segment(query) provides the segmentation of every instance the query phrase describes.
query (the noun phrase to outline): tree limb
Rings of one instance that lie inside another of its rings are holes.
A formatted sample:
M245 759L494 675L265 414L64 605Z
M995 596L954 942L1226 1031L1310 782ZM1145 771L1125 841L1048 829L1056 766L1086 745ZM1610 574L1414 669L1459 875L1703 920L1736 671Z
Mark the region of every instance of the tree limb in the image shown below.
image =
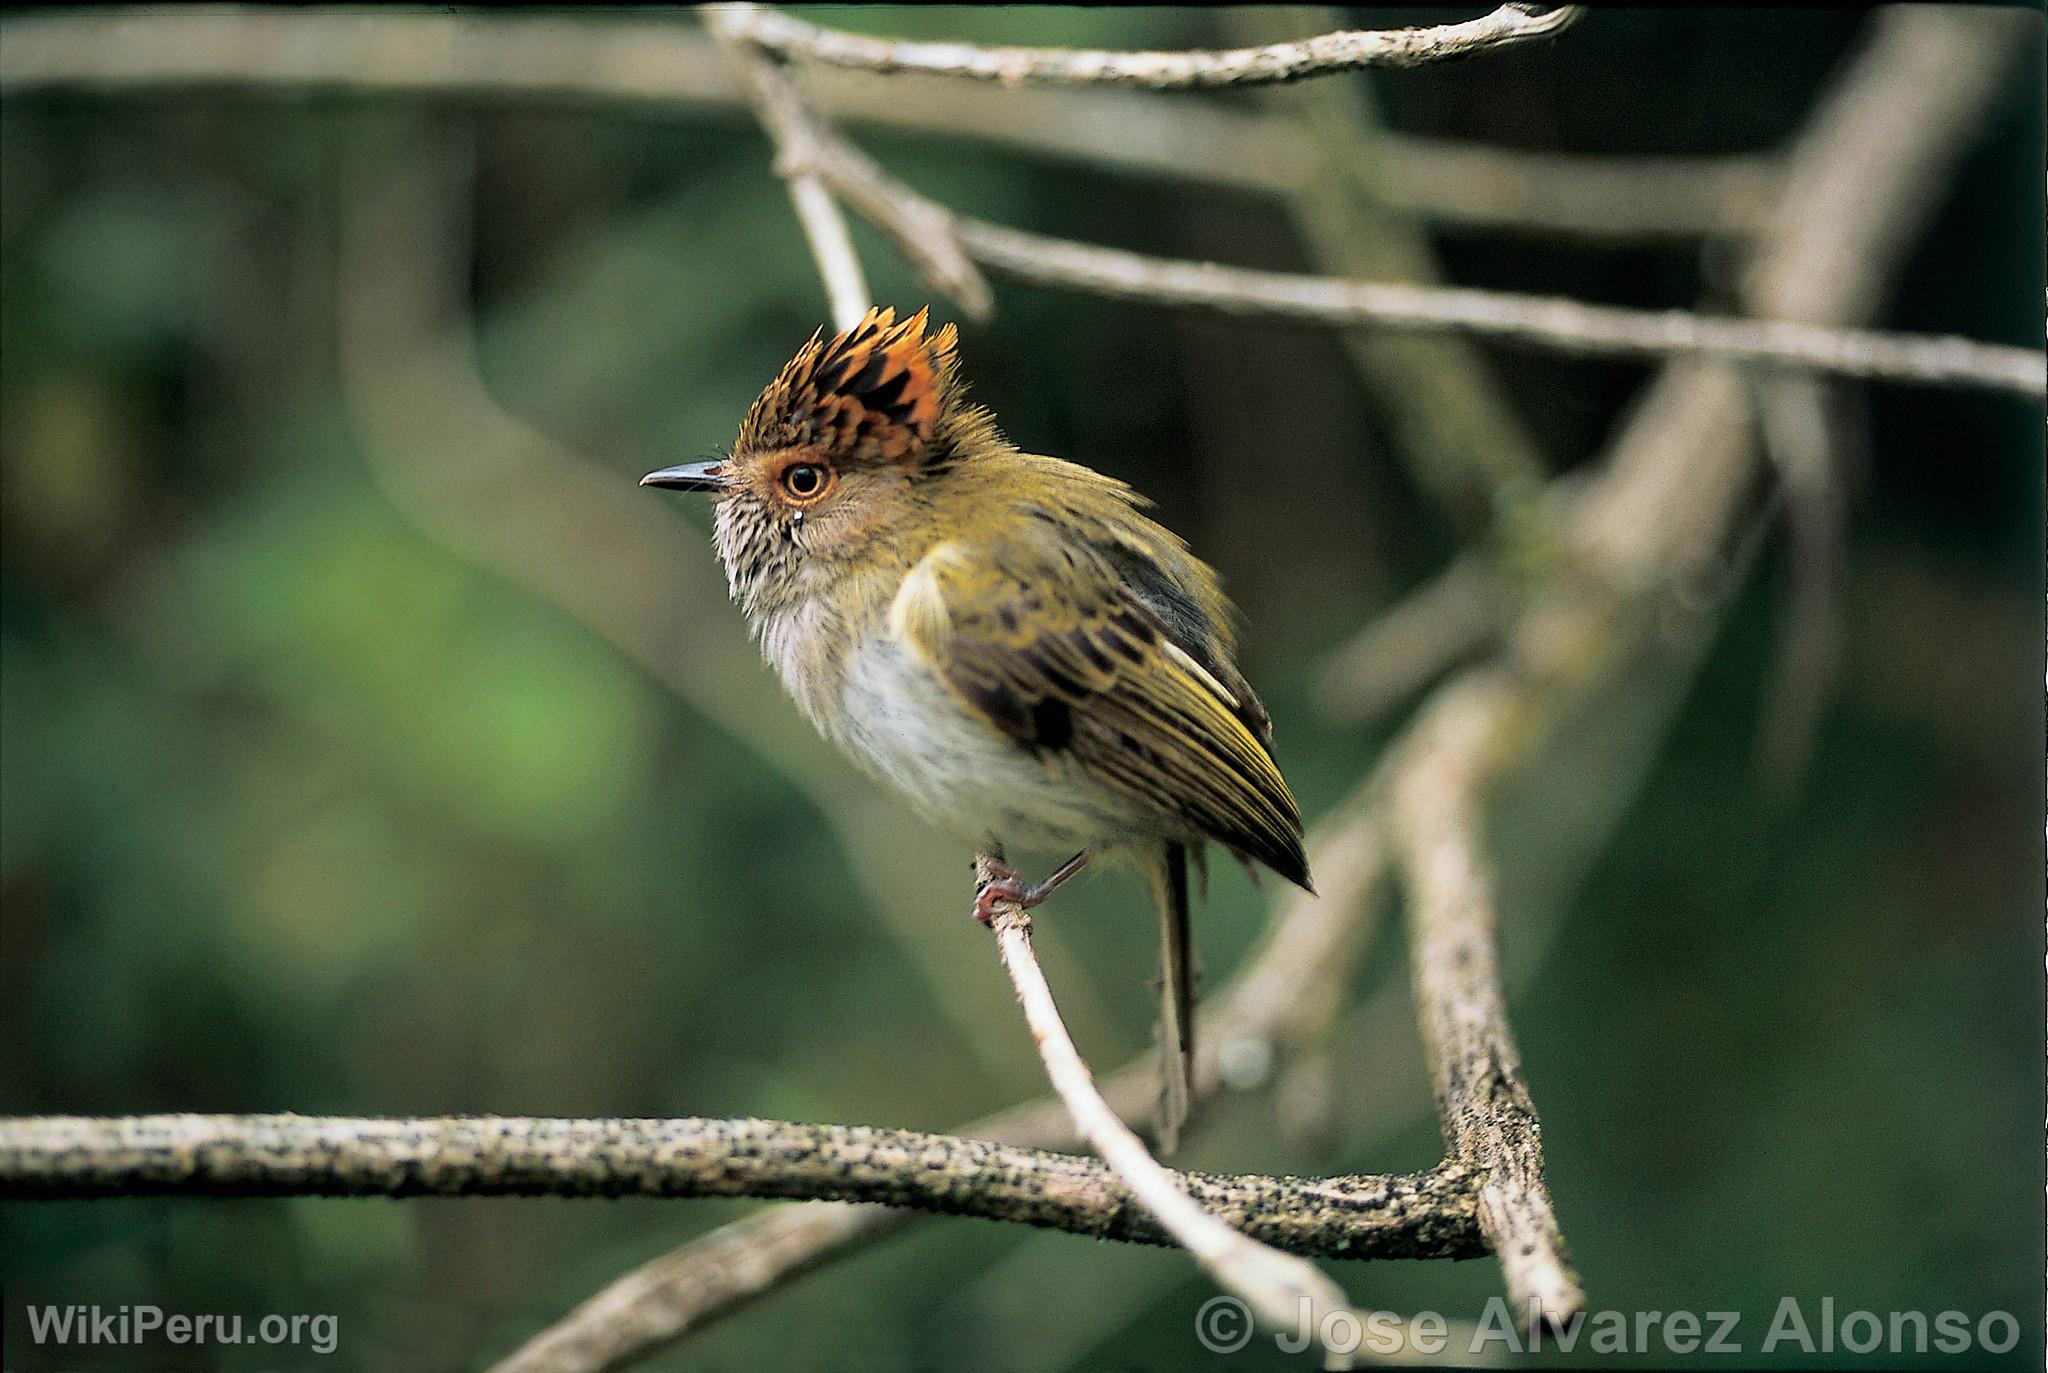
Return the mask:
M751 1119L369 1118L181 1114L131 1117L17 1117L0 1119L0 1198L32 1200L118 1196L756 1197L825 1198L984 1218L1154 1245L1177 1243L1108 1165L1093 1159L920 1131ZM1479 1251L1474 1176L1453 1167L1421 1174L1314 1178L1172 1173L1173 1183L1244 1234L1291 1253L1333 1258L1468 1258Z

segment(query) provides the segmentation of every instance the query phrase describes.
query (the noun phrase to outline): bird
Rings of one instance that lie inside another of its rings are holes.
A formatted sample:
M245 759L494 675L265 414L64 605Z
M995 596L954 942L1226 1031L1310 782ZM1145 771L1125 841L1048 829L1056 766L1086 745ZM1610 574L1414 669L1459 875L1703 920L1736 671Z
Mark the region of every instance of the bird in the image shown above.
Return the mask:
M987 855L973 913L987 924L1000 901L1032 909L1091 861L1127 861L1143 874L1160 915L1161 1087L1154 1142L1170 1152L1186 1120L1192 1084L1196 963L1190 928L1190 865L1206 885L1205 844L1313 892L1298 806L1272 755L1272 719L1237 666L1237 614L1214 571L1145 511L1151 503L1122 481L1075 463L1022 451L966 393L953 325L931 330L928 307L900 321L884 306L830 337L817 329L751 405L729 450L713 458L647 473L642 485L711 495L714 543L734 599L801 714L860 768L903 795L928 821ZM1012 849L1076 852L1043 880L1029 884L1004 860Z

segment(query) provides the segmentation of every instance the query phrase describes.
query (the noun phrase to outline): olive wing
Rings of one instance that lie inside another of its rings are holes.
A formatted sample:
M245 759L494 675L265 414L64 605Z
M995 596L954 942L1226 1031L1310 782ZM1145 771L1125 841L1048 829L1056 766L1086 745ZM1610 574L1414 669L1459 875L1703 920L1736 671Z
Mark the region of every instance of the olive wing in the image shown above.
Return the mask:
M1164 624L1093 549L1066 544L1051 548L1012 542L984 550L943 544L914 567L892 607L891 627L965 704L1021 747L1115 790L1170 833L1190 831L1263 863L1292 882L1307 885L1299 809L1269 752L1240 717L1242 702L1174 639Z

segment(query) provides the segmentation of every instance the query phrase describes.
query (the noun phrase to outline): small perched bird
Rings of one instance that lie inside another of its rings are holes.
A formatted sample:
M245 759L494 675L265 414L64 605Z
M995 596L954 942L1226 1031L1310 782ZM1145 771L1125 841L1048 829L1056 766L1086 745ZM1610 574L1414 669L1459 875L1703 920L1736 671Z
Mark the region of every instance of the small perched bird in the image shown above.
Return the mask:
M1188 923L1188 868L1208 840L1311 891L1298 808L1270 753L1271 719L1234 663L1233 612L1214 572L1141 509L1147 503L1125 484L1070 462L1020 452L963 393L952 325L928 335L926 311L902 321L883 308L829 339L816 332L752 405L729 457L650 472L642 484L713 495L716 545L734 598L796 703L816 728L874 776L895 786L930 820L998 861L974 908L984 923L999 896L1031 908L1093 858L1133 859L1149 881L1162 918L1161 1144L1169 1150L1186 1114L1193 1044L1194 962ZM1006 847L1080 850L1036 886L999 864Z

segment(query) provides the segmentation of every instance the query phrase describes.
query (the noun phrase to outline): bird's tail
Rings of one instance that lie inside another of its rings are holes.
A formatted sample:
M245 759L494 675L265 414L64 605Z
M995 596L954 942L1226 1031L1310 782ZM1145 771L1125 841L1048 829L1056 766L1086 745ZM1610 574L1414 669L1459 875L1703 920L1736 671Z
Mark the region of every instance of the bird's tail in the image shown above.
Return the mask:
M1191 936L1187 846L1168 842L1150 876L1161 921L1161 1013L1158 1029L1161 1065L1160 1103L1156 1143L1162 1154L1173 1152L1189 1112L1194 1052L1194 1001L1196 970Z

